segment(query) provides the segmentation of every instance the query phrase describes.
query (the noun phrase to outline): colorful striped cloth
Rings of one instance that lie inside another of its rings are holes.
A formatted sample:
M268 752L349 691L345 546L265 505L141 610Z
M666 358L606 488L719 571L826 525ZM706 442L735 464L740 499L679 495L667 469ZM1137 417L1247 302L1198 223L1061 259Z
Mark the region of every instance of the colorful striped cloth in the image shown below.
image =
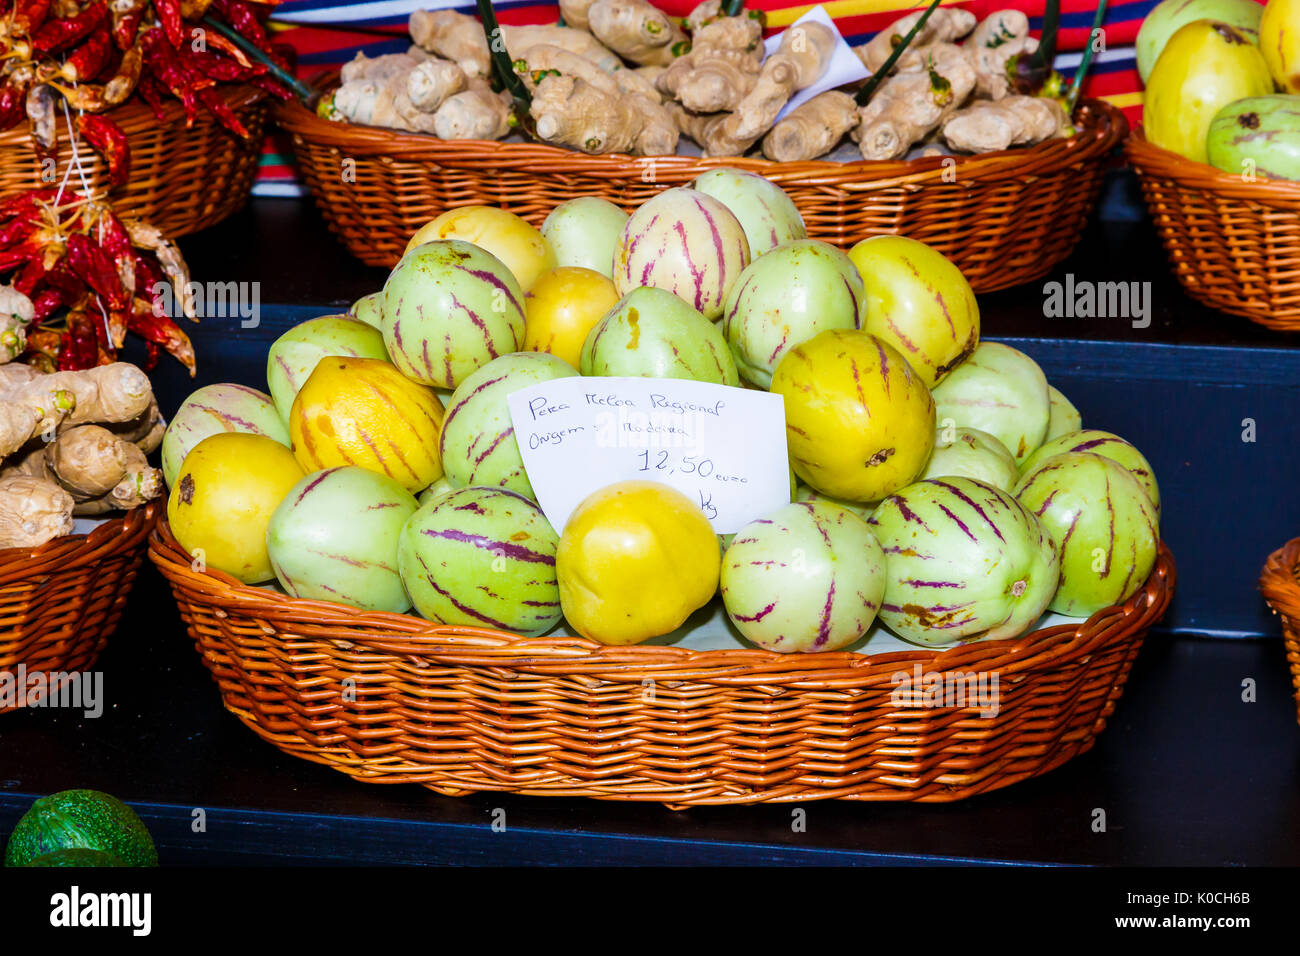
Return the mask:
M293 46L299 53L299 74L307 78L350 60L359 49L370 55L403 51L410 45L405 24L414 9L454 8L473 15L475 6L453 0L287 0L275 7L276 38ZM1084 94L1105 99L1124 110L1131 122L1140 122L1142 95L1136 68L1134 43L1141 21L1159 0L1133 0L1109 4L1103 27L1104 49L1095 54ZM851 45L860 44L907 12L924 7L918 0L827 0L823 4ZM1063 0L1056 68L1071 77L1080 60L1097 8L1096 0ZM292 195L300 193L291 158L274 139L269 139L255 193L265 195ZM1000 9L1019 8L1030 15L1034 32L1039 32L1046 0L945 0L944 5L966 8L982 18ZM553 23L558 18L558 7L553 3L495 2L499 20L505 24ZM747 6L766 11L769 31L778 33L815 4L770 0L748 0ZM657 6L675 15L686 15L699 0L655 0Z

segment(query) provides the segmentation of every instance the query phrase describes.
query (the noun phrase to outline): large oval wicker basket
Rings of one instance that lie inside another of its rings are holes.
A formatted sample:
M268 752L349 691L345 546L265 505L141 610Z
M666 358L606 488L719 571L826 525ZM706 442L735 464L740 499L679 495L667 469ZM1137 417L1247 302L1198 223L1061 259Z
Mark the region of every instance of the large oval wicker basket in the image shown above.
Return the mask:
M147 539L163 510L163 502L157 501L102 523L87 534L66 535L33 549L0 549L0 673L17 675L21 666L27 674L75 673L92 667L114 631L144 557ZM0 712L17 708L0 701Z
M227 87L221 94L251 135L245 142L221 127L209 112L203 111L187 129L184 112L178 101L167 101L161 122L147 105L134 99L107 114L126 132L131 154L130 181L108 193L119 216L144 218L172 238L190 234L221 221L244 206L256 175L269 111L264 93L251 87ZM25 124L0 133L0 198L27 189L58 185L72 157L66 128L60 127L55 183L42 180L42 169ZM80 151L95 192L108 188L104 165L99 156L83 147ZM78 188L81 182L74 171L68 182Z
M1286 656L1291 672L1297 705L1297 718L1300 723L1300 537L1292 540L1269 556L1261 574L1260 587L1268 604L1281 619Z
M1300 183L1274 180L1251 181L1187 159L1148 142L1139 127L1126 141L1126 154L1137 173L1151 217L1167 251L1175 274L1189 295L1211 307L1279 330L1300 331Z
M447 796L482 791L661 802L673 806L827 799L953 801L1045 772L1090 748L1111 714L1146 632L1162 615L1174 590L1175 564L1163 546L1151 578L1125 605L1102 610L1081 625L1048 628L1010 640L868 656L846 652L789 656L749 649L697 651L667 646L607 647L579 637L523 638L497 631L438 625L411 615L361 612L339 604L291 599L275 591L245 586L219 571L196 569L163 522L150 537L150 557L168 580L198 650L219 688L225 706L264 739L285 751L372 783L418 783ZM911 678L916 671L996 681L996 716L981 716L980 707L912 707L898 697L899 673Z
M764 159L668 157L591 156L543 144L440 140L432 136L324 120L295 101L277 105L277 121L292 137L295 154L322 216L355 257L371 265L392 267L415 230L448 208L476 203L504 207L539 225L555 205L578 196L601 196L630 211L664 188L686 185L711 167L727 166L756 171L782 186L800 209L812 237L846 247L875 234L903 234L929 243L955 261L977 291L990 291L1032 281L1046 274L1075 247L1100 188L1104 161L1129 130L1122 113L1100 101L1088 100L1079 108L1076 136L1031 147L970 157L924 158L906 162L830 162L773 163Z

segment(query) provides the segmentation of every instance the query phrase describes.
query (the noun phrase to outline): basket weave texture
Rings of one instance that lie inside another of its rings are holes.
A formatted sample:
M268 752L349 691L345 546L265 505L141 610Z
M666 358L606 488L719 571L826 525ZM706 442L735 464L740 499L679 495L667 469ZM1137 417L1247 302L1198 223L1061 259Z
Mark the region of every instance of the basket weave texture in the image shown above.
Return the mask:
M141 218L158 227L164 235L174 239L218 223L244 206L256 174L269 112L263 92L250 87L228 87L220 93L251 135L246 143L220 126L210 112L201 112L187 129L183 108L175 101L165 102L161 122L147 105L133 99L106 114L124 130L130 147L131 167L128 183L107 192L119 216ZM42 169L25 124L0 133L0 198L28 189L58 185L71 159L71 146L66 128L60 128L55 183L42 180ZM104 163L95 152L84 145L78 150L95 195L109 189ZM69 188L80 188L80 179L74 170L68 180Z
M1175 584L1174 563L1163 545L1153 575L1125 605L1100 611L1080 626L1057 626L1005 641L976 643L940 652L925 650L866 656L845 652L789 656L751 649L697 651L665 646L607 647L579 637L524 638L485 629L443 626L410 615L366 613L338 604L289 598L275 591L245 586L217 570L196 570L163 521L150 537L150 556L172 587L181 615L228 708L258 735L288 753L332 767L362 782L421 784L446 796L481 791L660 802L673 807L823 799L953 801L1040 774L1089 749L1111 714L1146 632L1164 613ZM901 673L913 678L916 666L927 672L997 675L997 716L981 717L978 706L912 707L893 701Z
M1193 162L1147 141L1140 127L1126 141L1126 154L1137 173L1150 214L1168 254L1175 274L1189 296L1211 307L1279 330L1300 331L1300 183L1274 180L1248 181L1205 164Z
M21 664L29 672L80 672L93 666L116 627L145 554L147 540L165 506L157 501L104 522L87 534L67 535L33 549L0 549L0 672L16 673ZM0 706L0 712L14 708Z
M277 105L276 120L290 135L305 179L326 222L354 256L373 266L393 267L414 231L450 207L479 204L504 207L538 226L558 203L582 196L602 196L630 212L663 189L686 185L711 168L731 167L754 171L781 185L799 208L811 236L846 248L874 234L903 234L929 243L955 262L978 292L990 291L1032 281L1050 272L1075 246L1099 192L1105 159L1129 131L1122 113L1102 101L1086 100L1076 114L1078 134L1031 147L969 157L932 157L903 162L773 162L763 159L727 158L592 156L543 144L440 140L436 137L326 120L293 101Z
M1300 723L1300 538L1295 538L1268 557L1261 575L1260 587L1269 606L1281 617L1286 657L1290 668L1297 704L1297 718Z

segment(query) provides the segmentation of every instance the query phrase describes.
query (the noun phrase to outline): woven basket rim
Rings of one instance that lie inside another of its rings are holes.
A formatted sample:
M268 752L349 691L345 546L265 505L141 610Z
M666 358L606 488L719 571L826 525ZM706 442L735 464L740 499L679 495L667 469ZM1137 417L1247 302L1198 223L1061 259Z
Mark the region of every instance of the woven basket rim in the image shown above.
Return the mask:
M295 99L274 104L275 122L289 133L316 143L331 145L351 156L383 155L408 161L430 161L447 168L544 167L553 172L604 178L640 177L649 167L679 177L694 176L713 168L728 167L756 172L777 183L792 181L849 189L869 185L872 189L942 181L950 169L958 169L957 184L980 178L1004 178L1022 176L1090 161L1106 154L1121 143L1130 129L1123 112L1106 101L1088 98L1080 101L1075 120L1082 128L1069 138L1048 140L1036 145L968 156L935 156L903 161L835 161L775 162L765 158L668 156L635 157L624 154L591 155L547 144L468 140L443 141L432 135L324 119ZM326 88L333 74L326 74L326 83L316 88Z
M1231 174L1205 163L1196 162L1150 142L1144 135L1144 128L1140 125L1129 134L1125 144L1126 155L1139 175L1152 176L1171 180L1182 188L1208 191L1230 198L1284 207L1294 211L1300 211L1300 182L1262 178L1252 182L1244 182L1239 175Z
M104 115L110 118L128 135L140 126L169 126L187 121L184 110L178 100L168 99L163 104L163 117L160 121L149 106L135 97L126 102L110 109ZM241 84L221 84L216 88L228 107L235 109L247 107L267 97L268 93L258 88ZM0 148L29 145L30 135L26 124L20 124L7 130L0 131Z
M50 566L50 573L77 568L100 561L108 554L130 547L139 542L155 527L165 508L164 499L156 498L142 507L131 509L102 523L88 532L65 535L33 548L18 548L0 549L0 586L39 572L39 568Z
M1259 586L1269 606L1283 616L1300 622L1300 537L1296 537L1268 556L1262 571Z
M311 630L347 629L349 645L387 654L454 657L457 662L540 670L600 673L622 670L679 672L705 670L717 681L717 671L734 672L732 682L763 682L763 676L800 674L795 683L845 680L858 684L882 682L886 668L921 663L938 670L965 669L1014 673L1082 658L1113 638L1115 629L1144 630L1155 623L1176 583L1176 569L1171 552L1162 540L1151 576L1126 603L1099 610L1079 625L1057 625L1004 640L975 642L948 648L907 650L870 655L844 651L809 654L782 654L760 649L697 650L661 645L608 646L582 637L527 637L485 628L438 624L408 613L367 612L336 603L294 598L276 591L247 585L212 567L197 571L163 517L149 536L149 557L174 586L182 582L201 592L205 601L239 609L237 613L266 621L287 622L306 639L335 640L327 634L311 635Z

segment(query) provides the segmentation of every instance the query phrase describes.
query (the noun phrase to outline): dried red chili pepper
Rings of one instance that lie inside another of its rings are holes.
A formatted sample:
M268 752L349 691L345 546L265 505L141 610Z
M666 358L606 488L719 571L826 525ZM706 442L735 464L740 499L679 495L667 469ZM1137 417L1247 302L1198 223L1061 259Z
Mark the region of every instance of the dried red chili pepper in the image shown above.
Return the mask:
M6 82L0 89L0 129L8 129L16 125L25 118L25 104L26 96L25 91Z
M33 309L33 318L28 327L29 331L33 329L50 316L57 309L63 305L63 300L58 290L53 288L45 288L32 299Z
M109 63L114 47L108 32L96 31L69 55L58 73L65 79L71 82L87 82L101 73Z
M40 226L39 212L34 208L25 214L15 217L0 229L0 249L6 250L28 239L31 235Z
M278 81L269 75L249 77L246 82L250 85L263 90L287 102L292 96L290 90Z
M169 317L162 315L149 303L136 297L128 321L128 328L140 335L148 341L159 345L176 358L190 371L192 377L195 373L194 351L188 336Z
M86 141L106 162L108 175L111 185L117 186L123 185L129 177L131 159L127 137L123 130L112 120L103 115L81 114L76 118L76 128Z
M114 42L118 49L125 51L134 45L140 24L147 6L147 0L129 0L125 3L120 0L114 0L111 10L112 23L111 28Z
M58 362L60 370L80 370L94 367L98 360L98 345L94 327L85 313L78 310L70 311L67 318L68 326L62 338Z
M50 10L51 0L18 0L14 5L13 21L11 29L11 35L24 35L29 36L45 22Z
M248 139L251 135L237 116L217 91L211 88L197 90L198 98L222 123L231 132L243 139Z
M101 0L94 0L92 4L74 17L47 21L32 37L32 48L34 52L48 54L61 52L72 47L91 34L106 22L108 17L107 5Z
M156 118L159 122L163 121L165 115L163 103L162 90L159 83L150 75L141 75L137 86L137 90Z
M13 287L24 294L30 296L45 277L47 273L41 256L32 256L12 280Z
M154 0L154 7L159 19L159 23L166 38L173 48L179 48L184 38L184 31L179 0Z
M69 265L73 273L84 281L105 303L111 310L124 310L130 305L130 298L122 284L112 260L100 247L83 235L73 234L67 238L67 256Z
M104 86L103 98L108 105L116 105L126 101L136 89L140 79L143 60L143 53L139 43L131 46L123 55L115 74Z

